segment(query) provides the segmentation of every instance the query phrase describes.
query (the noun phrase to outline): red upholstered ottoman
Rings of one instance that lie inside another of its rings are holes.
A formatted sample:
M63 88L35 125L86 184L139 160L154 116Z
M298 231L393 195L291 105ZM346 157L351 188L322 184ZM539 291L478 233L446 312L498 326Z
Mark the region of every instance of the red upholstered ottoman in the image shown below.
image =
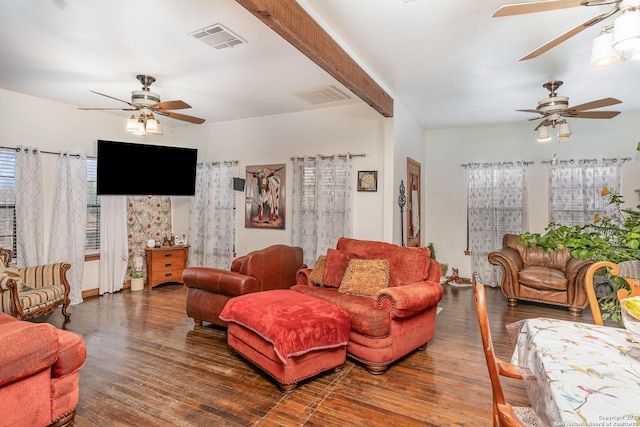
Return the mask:
M220 315L221 320L228 322L228 346L237 352L277 380L283 393L293 393L298 381L314 376L326 370L342 366L345 360L350 328L350 317L346 311L340 307L317 298L289 290L274 290L248 294L236 297L228 301Z

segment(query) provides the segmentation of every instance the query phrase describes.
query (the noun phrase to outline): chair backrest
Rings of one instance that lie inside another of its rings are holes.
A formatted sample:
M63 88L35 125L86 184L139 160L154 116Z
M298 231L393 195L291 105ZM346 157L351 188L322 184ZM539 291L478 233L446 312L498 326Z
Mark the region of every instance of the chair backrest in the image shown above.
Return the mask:
M632 296L640 296L640 260L636 261L629 261L618 264L608 261L600 261L595 263L590 266L585 275L585 282L587 295L590 307L595 324L599 325L603 325L603 321L595 290L594 277L597 271L605 267L610 269L609 273L613 276L624 278L630 286L631 292L625 289L619 289L617 292L617 298L620 300Z
M478 320L484 353L489 373L492 390L493 400L493 408L494 426L524 426L518 419L513 410L512 406L505 401L500 379L500 373L499 360L495 354L492 341L487 313L486 298L485 290L478 273L474 272L472 278L472 283L475 307Z
M536 248L534 244L531 249L521 242L518 235L510 234L503 235L503 247L513 249L518 252L523 262L525 267L534 266L541 266L556 269L564 272L571 257L570 253L565 249L557 249L553 251L548 251Z

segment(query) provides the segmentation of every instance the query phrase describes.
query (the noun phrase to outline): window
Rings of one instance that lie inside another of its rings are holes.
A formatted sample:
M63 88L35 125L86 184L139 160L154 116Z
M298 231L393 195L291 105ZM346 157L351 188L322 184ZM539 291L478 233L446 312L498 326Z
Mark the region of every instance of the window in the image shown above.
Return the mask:
M87 161L87 220L85 253L88 255L94 254L98 254L100 250L100 200L97 194L97 160L94 158L88 158Z
M0 151L0 247L12 250L14 255L13 259L16 260L16 228L15 205L15 181L14 177L15 165L15 149L1 148Z
M591 164L580 161L579 165L575 166L570 164L565 165L561 164L551 170L550 179L550 220L556 223L569 226L592 224L596 213L610 216L615 207L608 204L610 199L601 196L602 190L606 186L611 193L619 192L620 186L620 165L605 165Z

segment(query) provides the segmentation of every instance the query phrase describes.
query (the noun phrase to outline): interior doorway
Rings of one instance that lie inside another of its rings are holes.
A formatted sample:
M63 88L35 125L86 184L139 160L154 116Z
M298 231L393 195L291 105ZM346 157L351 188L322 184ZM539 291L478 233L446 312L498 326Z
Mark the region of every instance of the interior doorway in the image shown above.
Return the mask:
M420 225L421 217L421 166L419 162L407 157L407 217L406 226L407 246L416 247L421 246L421 229Z

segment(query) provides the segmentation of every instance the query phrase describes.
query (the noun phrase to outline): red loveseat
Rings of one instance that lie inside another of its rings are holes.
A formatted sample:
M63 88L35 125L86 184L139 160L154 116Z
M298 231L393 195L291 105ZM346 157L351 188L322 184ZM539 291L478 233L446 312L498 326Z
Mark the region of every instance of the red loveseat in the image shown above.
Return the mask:
M68 331L60 330L49 324L21 321L4 313L0 313L0 391L1 413L0 425L16 427L72 426L79 397L79 369L85 364L86 350L84 339L79 335Z
M346 310L351 315L351 327L347 352L348 356L364 364L367 370L374 374L384 374L388 365L416 349L423 349L435 334L437 304L442 299L443 289L439 282L441 271L439 262L430 258L429 248L406 247L384 242L339 238L335 250L329 249L325 258L317 263L314 269L306 268L298 272L296 283L292 290L314 296L337 305ZM384 266L388 265L388 286L376 291L368 290L370 296L345 292L345 277L349 277L350 285L359 278L362 285L368 286L367 271L360 275L353 267L353 259L383 260ZM324 270L322 274L314 274L313 269Z

